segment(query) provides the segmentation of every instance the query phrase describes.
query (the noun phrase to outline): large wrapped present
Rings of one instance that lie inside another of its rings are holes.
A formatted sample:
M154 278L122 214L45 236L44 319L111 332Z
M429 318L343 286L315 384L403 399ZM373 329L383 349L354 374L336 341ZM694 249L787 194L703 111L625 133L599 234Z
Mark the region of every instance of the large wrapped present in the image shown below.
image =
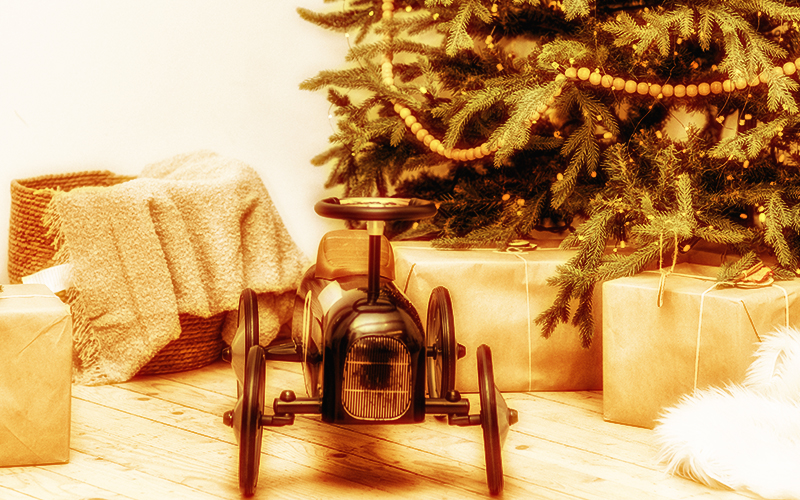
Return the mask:
M581 345L578 329L570 325L560 325L549 339L542 338L540 327L534 321L538 315L553 304L558 289L546 284L547 279L555 274L556 268L574 255L574 251L545 248L522 252L501 252L490 249L458 250L438 250L423 242L400 242L394 244L397 283L414 305L425 326L430 293L437 285L449 289L454 309L456 342L467 346L467 356L457 362L456 387L461 392L474 392L478 390L476 351L481 344L487 344L492 349L495 381L500 391L537 391L598 390L602 388L602 353L600 307L596 307L595 332L592 346L586 350Z
M69 460L72 360L72 321L69 308L44 285L36 284L4 285L0 294L0 335L3 347L0 351L0 466L11 466L64 463Z
M797 305L800 295L800 281L783 281L756 288L721 287L714 278L719 270L715 267L684 263L678 265L663 279L659 271L647 271L635 276L608 281L603 284L603 328L604 418L609 421L648 428L653 427L662 410L677 403L683 395L702 388L742 382L761 336L779 326L796 325L800 315Z

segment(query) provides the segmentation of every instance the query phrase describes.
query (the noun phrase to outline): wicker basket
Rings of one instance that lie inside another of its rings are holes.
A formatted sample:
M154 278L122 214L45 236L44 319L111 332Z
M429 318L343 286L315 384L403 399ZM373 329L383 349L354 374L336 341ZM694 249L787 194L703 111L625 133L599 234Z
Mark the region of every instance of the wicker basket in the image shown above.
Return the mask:
M129 180L134 177L120 176L107 171L87 171L75 173L48 175L25 179L11 181L11 206L9 236L8 275L11 283L21 283L21 278L52 266L56 250L53 235L48 235L43 223L43 217L55 191L69 191L77 187L94 186L109 186Z
M9 235L8 275L11 283L21 283L21 278L39 271L55 264L54 259L57 250L53 235L49 235L42 220L54 193L58 191L69 191L78 187L97 186L111 186L136 178L129 176L121 176L108 171L86 171L72 173L48 175L11 181L11 207ZM225 313L208 318L203 318L185 314L180 314L181 335L162 349L151 361L140 370L138 374L156 374L189 370L206 366L219 358L223 347L221 335Z
M219 359L224 345L221 334L226 314L222 313L209 318L205 318L184 314L179 315L181 330L180 337L170 342L153 358L143 367L139 370L138 375L150 375L191 370L205 366Z

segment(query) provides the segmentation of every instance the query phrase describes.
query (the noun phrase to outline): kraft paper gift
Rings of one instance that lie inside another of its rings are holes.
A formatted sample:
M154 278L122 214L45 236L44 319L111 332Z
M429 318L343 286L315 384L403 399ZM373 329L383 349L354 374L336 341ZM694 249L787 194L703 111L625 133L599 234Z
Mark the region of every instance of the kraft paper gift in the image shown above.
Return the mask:
M45 286L40 284L4 285L0 296L0 337L2 344L0 351L0 466L15 466L66 463L69 459L72 361L72 321L69 308Z
M467 346L467 355L456 363L456 388L463 392L476 392L478 388L476 349L486 343L492 350L495 382L500 390L512 392L537 391L596 390L602 389L602 352L600 307L596 307L594 340L589 350L581 347L578 329L570 325L560 325L550 339L541 337L541 328L533 320L554 302L557 289L546 284L547 278L554 275L556 268L574 255L574 251L544 248L523 252L499 252L492 249L460 250L443 250L432 248L428 242L399 242L393 244L396 263L396 283L414 305L426 326L428 300L431 292L436 286L445 286L450 292L454 310L456 342ZM599 304L599 292L594 299Z
M677 403L682 396L698 389L743 381L760 336L779 326L796 325L800 315L797 306L800 295L800 281L781 281L764 288L721 288L714 281L718 268L685 263L677 265L664 281L662 306L658 308L658 296L661 274L657 271L648 271L635 276L608 281L603 284L603 310L604 418L609 421L652 429L662 410Z

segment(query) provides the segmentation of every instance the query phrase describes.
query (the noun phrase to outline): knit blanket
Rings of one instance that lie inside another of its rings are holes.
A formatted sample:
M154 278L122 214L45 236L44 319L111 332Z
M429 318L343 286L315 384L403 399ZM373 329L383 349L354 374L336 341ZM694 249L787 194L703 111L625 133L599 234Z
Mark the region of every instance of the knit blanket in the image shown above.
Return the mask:
M71 263L71 287L69 294L74 316L74 383L90 385L127 381L173 339L180 335L179 314L184 313L205 318L238 308L238 296L246 286L259 294L285 295L296 288L307 262L284 226L259 175L247 164L206 151L182 155L146 167L138 178L110 187L85 187L55 194L49 207L47 224L57 239L58 261ZM277 304L274 311L260 311L261 316L280 315Z

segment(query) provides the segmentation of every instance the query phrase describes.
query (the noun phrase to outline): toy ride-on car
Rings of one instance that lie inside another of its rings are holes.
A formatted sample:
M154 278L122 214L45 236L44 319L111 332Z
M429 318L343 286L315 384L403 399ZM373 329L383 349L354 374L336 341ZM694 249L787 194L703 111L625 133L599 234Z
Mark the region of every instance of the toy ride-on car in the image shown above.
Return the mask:
M328 232L321 241L316 264L309 269L297 290L291 343L266 347L259 346L257 300L252 290L244 290L240 298L237 333L224 355L231 363L237 378L238 398L235 408L224 415L224 422L233 428L239 445L239 486L246 497L254 494L258 480L263 427L292 425L296 414L319 414L323 422L340 424L419 423L428 415L446 416L449 425L482 426L489 493L498 494L503 488L501 446L510 425L517 421L517 411L508 408L494 383L491 350L484 344L477 351L480 405L480 414L470 414L470 403L455 390L456 359L465 356L465 348L456 343L452 306L448 290L439 286L431 292L427 314L427 328L423 329L417 311L394 284L394 260L391 246L382 231L387 220L420 220L435 215L435 204L415 199L328 199L316 203L315 211L324 217L366 221L368 230L345 230ZM307 396L301 397L286 389L272 403L272 414L265 413L266 361L297 361L302 364Z

